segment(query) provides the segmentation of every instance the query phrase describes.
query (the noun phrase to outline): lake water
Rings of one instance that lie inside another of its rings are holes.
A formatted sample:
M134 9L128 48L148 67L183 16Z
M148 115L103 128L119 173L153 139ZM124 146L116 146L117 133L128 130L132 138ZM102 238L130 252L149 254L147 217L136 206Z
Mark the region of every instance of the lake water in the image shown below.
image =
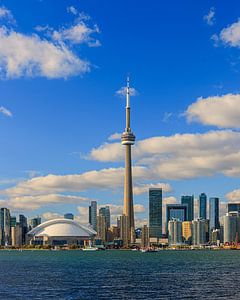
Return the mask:
M114 250L110 251L84 252L80 251L0 251L0 299L100 299L219 299L240 299L240 251L162 251L158 253L146 253Z

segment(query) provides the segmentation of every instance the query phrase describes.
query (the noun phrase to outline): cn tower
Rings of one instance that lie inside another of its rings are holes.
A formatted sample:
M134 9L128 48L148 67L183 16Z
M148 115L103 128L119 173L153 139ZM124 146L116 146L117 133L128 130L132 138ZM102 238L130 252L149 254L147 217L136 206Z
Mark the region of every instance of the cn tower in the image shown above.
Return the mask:
M128 227L127 232L129 242L134 243L135 241L135 232L134 215L133 196L132 179L132 175L131 152L131 146L134 145L135 140L135 136L131 130L130 123L130 93L129 78L127 78L126 99L126 127L121 137L122 145L126 146L125 147L125 169L124 192L124 204L123 213L127 218Z

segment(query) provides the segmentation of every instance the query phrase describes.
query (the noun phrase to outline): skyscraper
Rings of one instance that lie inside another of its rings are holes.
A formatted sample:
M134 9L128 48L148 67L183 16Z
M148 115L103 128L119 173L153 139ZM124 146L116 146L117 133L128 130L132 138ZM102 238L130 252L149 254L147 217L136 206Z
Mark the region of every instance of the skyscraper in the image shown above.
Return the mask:
M194 218L194 197L193 195L191 196L182 196L181 199L181 204L187 205L187 221L192 221Z
M224 217L224 243L228 243L230 244L234 242L235 243L237 239L239 242L240 232L240 217L238 212L228 212Z
M198 246L200 246L206 244L206 220L202 219L198 219L193 221L192 222L192 241L193 245Z
M10 239L11 231L10 224L11 220L10 213L9 209L5 208L1 208L0 211L0 233L1 245L7 245L10 243Z
M162 234L162 189L160 188L150 188L149 191L149 237L152 238L161 238Z
M41 218L39 217L34 218L30 219L29 224L30 228L32 229L36 227L41 224ZM65 215L64 216L65 218Z
M101 207L99 210L99 215L104 216L106 219L106 225L107 229L109 229L111 225L111 223L110 218L111 220L110 214L110 210L109 206L104 206L106 207Z
M240 203L228 203L227 206L227 212L236 212L240 213Z
M134 214L133 199L132 180L132 176L131 153L131 146L134 145L135 139L135 137L131 130L130 123L130 92L129 79L127 80L126 97L126 127L121 137L122 143L125 147L125 169L124 192L124 206L123 213L127 218L128 224L129 222L128 229L128 241L130 242L134 242L135 240L135 233Z
M97 202L95 201L91 201L91 205L89 207L89 222L92 226L92 227L96 232L97 230Z
M192 238L192 222L190 221L185 221L183 222L182 223L182 233L183 241L188 244L191 244Z
M106 217L104 215L101 215L97 216L97 234L98 238L100 238L101 239L103 243L105 243L107 239L107 234Z
M25 244L26 242L26 235L28 231L27 218L23 215L20 214L19 217L19 223L21 228L22 234L22 243Z
M199 197L199 218L203 219L207 219L207 197L205 193L201 193Z
M166 233L168 233L168 222L173 219L178 219L176 220L182 221L182 222L187 220L187 209L188 209L187 205L179 204L168 204L166 207Z
M168 236L169 245L177 245L182 243L182 223L181 221L176 219L173 219L168 222L168 226L169 238Z
M209 199L209 233L211 236L211 231L214 229L218 229L220 228L219 219L219 198L213 197Z

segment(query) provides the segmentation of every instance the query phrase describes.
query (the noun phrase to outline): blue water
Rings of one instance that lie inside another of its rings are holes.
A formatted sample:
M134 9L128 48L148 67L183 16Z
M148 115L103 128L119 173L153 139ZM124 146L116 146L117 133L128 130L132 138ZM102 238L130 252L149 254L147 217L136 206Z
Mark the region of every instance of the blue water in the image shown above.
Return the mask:
M158 253L145 253L126 251L114 251L107 251L88 252L76 251L0 251L0 299L101 299L219 299L240 299L240 251L162 251Z

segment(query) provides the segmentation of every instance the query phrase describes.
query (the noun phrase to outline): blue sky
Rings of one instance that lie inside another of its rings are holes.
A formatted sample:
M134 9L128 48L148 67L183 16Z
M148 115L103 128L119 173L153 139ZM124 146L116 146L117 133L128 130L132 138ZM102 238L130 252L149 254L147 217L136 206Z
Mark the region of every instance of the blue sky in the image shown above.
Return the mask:
M79 215L81 220L85 220L86 207L91 199L97 199L100 204L112 204L113 215L121 213L122 197L122 174L123 158L119 141L109 141L108 137L115 133L121 133L124 128L124 99L115 94L125 83L126 76L130 74L132 84L138 92L138 96L132 98L132 128L139 142L135 148L134 164L136 168L134 182L136 187L141 187L135 196L136 216L140 223L146 221L148 201L147 186L165 186L165 202L178 201L182 194L193 194L197 197L203 191L209 196L219 196L223 202L240 200L239 182L240 170L239 159L240 95L240 49L239 1L220 2L216 1L111 1L67 0L55 1L9 0L0 2L0 142L0 184L2 205L9 206L15 213L24 212L27 216L59 214L70 211ZM147 140L156 136L158 140Z

